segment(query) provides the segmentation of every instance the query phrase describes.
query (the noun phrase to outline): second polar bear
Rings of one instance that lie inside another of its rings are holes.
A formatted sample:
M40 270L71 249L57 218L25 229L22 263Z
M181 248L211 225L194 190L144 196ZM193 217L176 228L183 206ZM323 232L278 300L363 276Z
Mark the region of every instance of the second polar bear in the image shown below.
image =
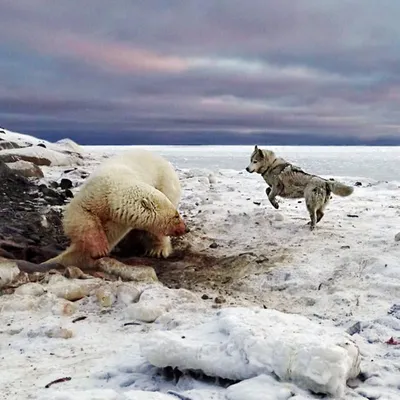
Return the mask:
M74 265L78 266L107 255L124 236L132 229L144 230L152 235L152 246L147 255L166 258L173 252L169 236L179 236L185 234L187 230L184 222L177 210L181 195L181 188L178 176L170 163L162 157L146 150L135 149L113 157L105 161L88 179L77 194L66 208L63 220L64 233L71 239L71 246L58 256L45 262L56 262L65 266Z

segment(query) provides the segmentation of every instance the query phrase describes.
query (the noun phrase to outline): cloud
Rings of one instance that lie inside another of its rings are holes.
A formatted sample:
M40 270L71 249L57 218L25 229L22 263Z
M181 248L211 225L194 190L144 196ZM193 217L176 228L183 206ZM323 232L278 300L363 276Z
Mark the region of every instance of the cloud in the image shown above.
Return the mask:
M336 1L301 0L297 1L277 0L267 2L263 0L173 1L150 0L145 2L90 0L85 1L23 0L18 1L4 0L0 17L0 74L3 78L0 90L0 124L16 126L22 130L49 131L53 130L106 132L111 129L126 135L143 131L194 134L210 131L239 133L266 132L364 137L398 136L400 127L399 109L400 97L400 53L397 42L400 32L396 17L400 11L400 4L393 2L378 3L372 0Z

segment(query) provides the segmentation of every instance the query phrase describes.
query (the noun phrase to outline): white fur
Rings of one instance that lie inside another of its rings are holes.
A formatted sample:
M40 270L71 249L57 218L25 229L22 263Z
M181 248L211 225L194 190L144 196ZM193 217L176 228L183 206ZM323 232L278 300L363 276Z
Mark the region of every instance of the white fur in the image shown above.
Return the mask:
M104 256L132 229L138 229L148 231L154 238L152 246L148 251L149 256L168 257L172 251L169 235L173 234L174 230L182 221L176 209L179 203L181 195L181 188L178 176L170 163L160 156L144 150L130 150L125 153L108 159L89 177L76 196L67 207L65 211L63 224L65 233L71 240L71 246L63 254L47 262L57 262L66 265L88 262L88 258L96 258Z

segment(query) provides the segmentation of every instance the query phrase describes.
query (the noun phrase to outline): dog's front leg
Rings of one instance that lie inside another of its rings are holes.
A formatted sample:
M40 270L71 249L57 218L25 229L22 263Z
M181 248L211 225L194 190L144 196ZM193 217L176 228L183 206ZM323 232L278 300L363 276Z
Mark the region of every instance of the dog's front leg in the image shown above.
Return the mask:
M278 191L276 187L274 186L271 187L273 188L269 187L266 189L266 193L268 197L270 202L273 206L275 209L279 209L279 205L275 198L278 194Z

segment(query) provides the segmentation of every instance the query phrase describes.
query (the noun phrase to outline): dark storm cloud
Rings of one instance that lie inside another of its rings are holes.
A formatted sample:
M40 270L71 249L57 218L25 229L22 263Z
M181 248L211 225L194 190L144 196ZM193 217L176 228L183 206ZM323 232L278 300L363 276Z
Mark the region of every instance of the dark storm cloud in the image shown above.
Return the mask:
M198 135L202 132L229 132L243 134L266 132L364 137L400 136L400 49L398 45L400 26L397 22L400 6L395 0L378 2L370 0L341 1L325 0L270 1L258 0L183 1L148 0L144 2L93 0L35 0L3 0L0 10L0 77L0 125L35 131L115 132L127 135L137 132L181 133Z

